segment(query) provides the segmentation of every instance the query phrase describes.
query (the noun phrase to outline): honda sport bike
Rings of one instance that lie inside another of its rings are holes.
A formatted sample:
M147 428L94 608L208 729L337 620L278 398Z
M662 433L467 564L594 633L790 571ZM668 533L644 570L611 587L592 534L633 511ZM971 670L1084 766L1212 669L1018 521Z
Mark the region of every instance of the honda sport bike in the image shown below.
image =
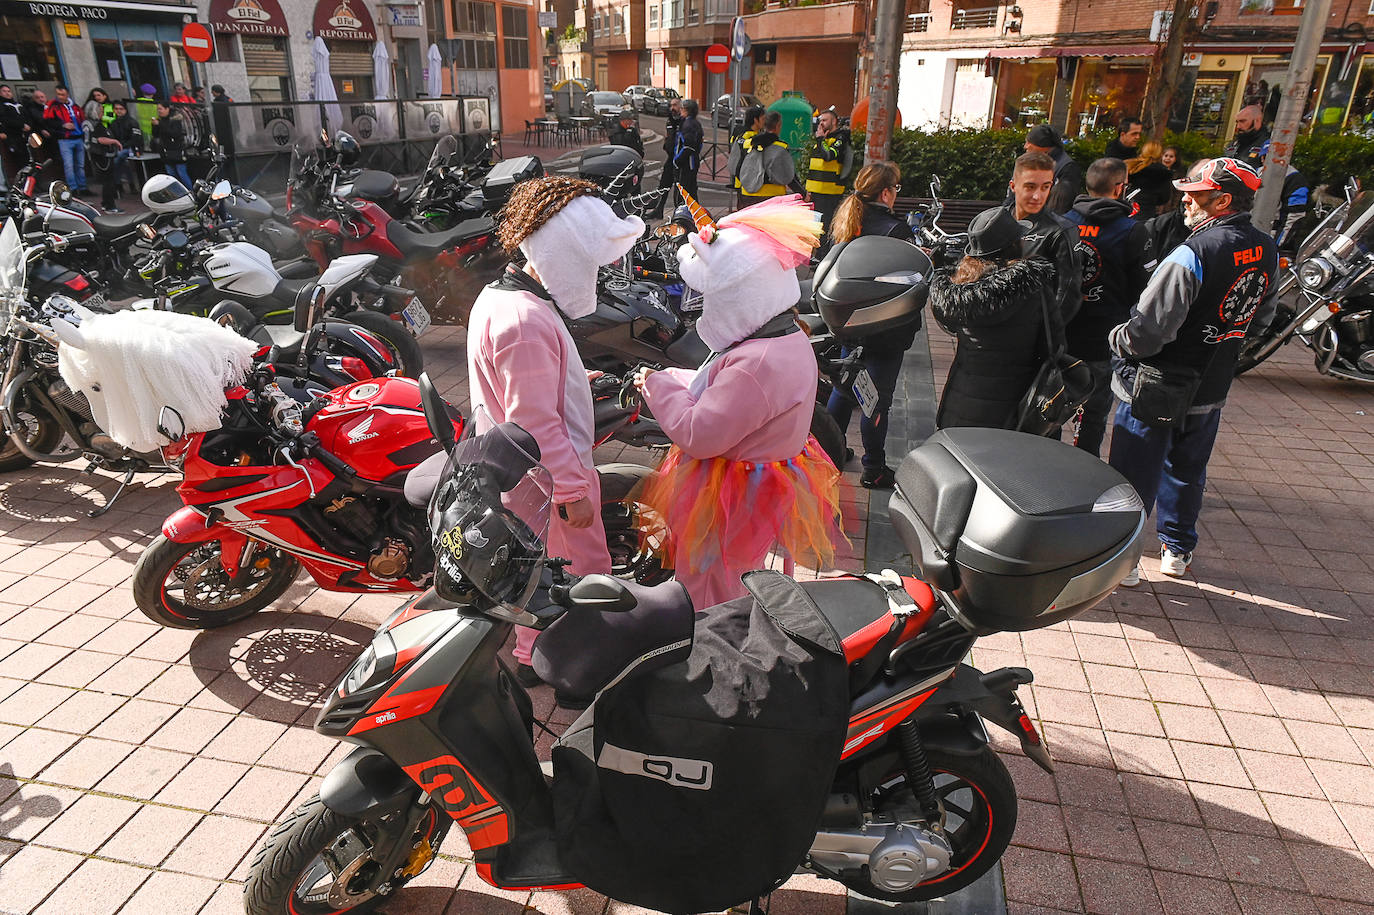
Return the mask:
M602 674L579 685L598 697L573 730L602 727L600 704L609 692L636 689L630 666L682 647L682 630L693 631L693 609L677 582L648 587L595 575L573 583L543 551L539 536L547 517L549 482L526 433L507 424L454 443L442 402L422 378L426 416L451 457L431 485L430 521L436 552L444 550L451 601L432 590L395 612L329 695L315 729L357 747L324 780L318 793L273 830L251 864L244 893L248 915L320 915L367 910L425 870L454 823L464 830L479 875L494 886L514 891L574 889L586 879L560 857L557 830L580 828L554 800L565 773L543 771L533 745L531 701L499 655L514 624L544 629L568 617L629 636L588 645ZM922 579L885 574L799 583L841 645L848 668L849 719L827 797L804 799L823 811L796 869L834 880L865 896L894 901L924 900L955 892L988 871L1009 845L1018 807L1012 778L988 742L985 721L1012 732L1030 759L1050 771L1050 756L1015 693L1033 678L1027 669L1007 668L984 674L961 662L980 634L1038 628L1080 614L1101 601L1134 566L1141 551L1144 517L1138 496L1116 471L1062 443L1001 430L961 429L940 431L902 463L890 513ZM661 758L595 740L594 771L622 773L621 785L662 785L699 805L711 795L711 769L687 750ZM657 860L672 880L705 885L729 875L669 856ZM626 815L649 827L671 811L629 807Z

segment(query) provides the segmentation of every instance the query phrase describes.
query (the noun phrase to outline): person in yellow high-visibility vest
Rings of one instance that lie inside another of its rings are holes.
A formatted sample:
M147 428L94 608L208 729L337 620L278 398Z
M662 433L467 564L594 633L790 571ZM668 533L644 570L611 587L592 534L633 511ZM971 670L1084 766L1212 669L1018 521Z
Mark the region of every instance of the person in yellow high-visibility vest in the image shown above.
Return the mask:
M744 144L763 130L763 119L766 111L762 106L754 105L745 110L742 120L742 131L733 141L727 162L727 166L732 177L735 197L734 203L737 210L740 206L740 184L739 171L744 155Z
M808 199L822 219L823 230L829 234L832 216L846 192L845 179L854 159L848 130L839 130L837 115L827 109L818 116L813 150L810 157L808 175L805 187Z
M791 193L802 194L804 190L797 176L794 161L787 145L780 137L781 115L776 111L769 111L764 115L762 132L741 141L742 158L735 172L740 183L739 192L741 204L747 206L762 200Z

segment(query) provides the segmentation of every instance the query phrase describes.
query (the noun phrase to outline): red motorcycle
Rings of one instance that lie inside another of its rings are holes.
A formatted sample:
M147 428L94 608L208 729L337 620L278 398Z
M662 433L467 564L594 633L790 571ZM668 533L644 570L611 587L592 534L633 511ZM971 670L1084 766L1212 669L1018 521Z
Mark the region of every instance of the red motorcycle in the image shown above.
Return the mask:
M359 156L358 143L342 131L332 140L325 136L318 150L312 153L294 152L285 200L289 222L302 235L308 253L323 270L337 256L349 254L374 254L380 259L373 275L384 284L393 283L405 267L431 263L435 270L445 273L468 264L494 247L494 223L490 215L477 216L442 232L428 232L412 227L388 213L382 205L369 198L369 190L348 177ZM348 190L351 196L340 194L341 186ZM390 174L374 172L381 175L394 182Z
M624 902L670 912L715 911L763 895L797 869L832 879L865 896L900 902L933 899L967 886L995 865L1013 835L1018 802L1011 776L989 744L985 721L1013 733L1030 759L1050 771L1050 756L1015 693L1032 673L1012 667L984 674L961 662L980 635L1038 628L1078 615L1099 603L1136 564L1146 521L1136 492L1112 468L1062 443L1001 430L945 429L903 460L889 511L922 579L884 575L796 582L771 572L745 579L755 599L696 612L677 582L648 587L600 576L561 582L561 561L546 557L541 540L552 489L529 435L509 423L451 443L448 467L431 485L429 522L439 560L435 589L396 611L330 694L314 727L358 746L325 777L319 793L274 829L252 862L244 891L248 915L331 915L370 908L426 869L453 823L463 827L478 875L498 888L519 891L591 888ZM551 778L534 752L532 702L499 654L513 624L541 628L533 665L557 687L597 695L591 708L555 743ZM802 709L791 732L750 722L781 707ZM437 437L447 439L441 401L426 392L425 408ZM826 731L807 732L808 752L788 752L819 707ZM771 668L750 662L780 656L789 660ZM824 703L807 689L824 683ZM773 678L792 664L801 674Z
M429 586L435 562L424 514L427 491L443 461L423 463L440 449L427 425L416 380L401 377L372 379L336 388L304 408L281 392L270 369L256 371L245 385L229 391L224 423L219 430L187 436L162 449L167 463L184 473L177 491L186 504L164 522L162 532L137 560L132 589L139 609L153 621L174 628L209 628L230 624L269 606L287 590L303 565L318 588L350 592L415 592ZM664 577L654 532L641 529L632 491L651 470L631 463L600 466L602 516L615 573L650 581ZM449 421L461 432L464 419L448 406Z

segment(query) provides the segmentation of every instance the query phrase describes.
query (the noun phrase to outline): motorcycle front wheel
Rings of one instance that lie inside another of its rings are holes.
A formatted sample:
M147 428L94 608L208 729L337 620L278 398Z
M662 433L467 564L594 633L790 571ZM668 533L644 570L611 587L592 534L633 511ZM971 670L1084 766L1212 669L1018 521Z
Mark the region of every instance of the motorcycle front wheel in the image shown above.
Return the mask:
M1265 331L1252 336L1248 335L1243 339L1234 369L1234 376L1238 377L1262 363L1268 356L1260 356L1260 351L1273 341L1274 334L1291 323L1295 315L1291 310L1281 306Z
M221 541L178 543L160 534L137 560L132 585L135 601L141 612L158 624L171 628L204 629L219 627L247 618L275 602L290 587L300 568L295 558L276 548L252 541L253 552L236 577L227 576L220 559Z
M400 373L407 377L417 378L423 370L423 356L417 340L403 324L386 315L374 311L358 310L344 315L344 320L354 323L380 339L390 349Z
M869 881L866 866L862 876L845 873L840 882L861 895L892 902L926 901L946 896L972 884L995 865L1011 841L1017 818L1017 798L1012 777L994 750L986 746L973 756L957 755L927 748L936 793L944 812L944 827L953 852L949 869L904 892L892 892L880 889ZM903 775L898 775L879 792L876 810L915 810L919 807Z
M10 472L31 466L35 461L22 452L14 441L14 435L20 435L25 445L32 450L42 453L52 453L62 440L63 431L59 423L45 412L34 413L22 408L16 413L21 429L0 429L0 472Z
M328 809L317 795L298 808L284 823L274 829L254 859L243 891L246 915L335 915L342 912L361 913L372 911L376 905L427 867L437 851L452 821L431 806L409 843L413 850L409 859L402 867L402 875L388 880L392 892L382 896L366 888L375 882L377 864L369 854L385 826L379 821L345 816Z

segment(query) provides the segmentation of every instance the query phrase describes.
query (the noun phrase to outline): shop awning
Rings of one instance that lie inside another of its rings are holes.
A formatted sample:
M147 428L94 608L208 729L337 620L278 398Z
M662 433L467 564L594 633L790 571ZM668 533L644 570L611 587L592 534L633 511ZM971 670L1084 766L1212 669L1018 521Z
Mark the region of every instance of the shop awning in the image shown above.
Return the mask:
M318 0L314 17L314 30L317 36L332 40L342 39L347 40L376 41L376 28L363 0Z
M989 49L987 57L991 59L1016 59L1101 56L1125 56L1138 57L1153 56L1155 52L1155 44L1138 44L1134 45L1043 46L1029 46L1007 47Z
M209 23L216 31L241 34L285 36L289 34L285 17L277 0L211 0L209 11Z

